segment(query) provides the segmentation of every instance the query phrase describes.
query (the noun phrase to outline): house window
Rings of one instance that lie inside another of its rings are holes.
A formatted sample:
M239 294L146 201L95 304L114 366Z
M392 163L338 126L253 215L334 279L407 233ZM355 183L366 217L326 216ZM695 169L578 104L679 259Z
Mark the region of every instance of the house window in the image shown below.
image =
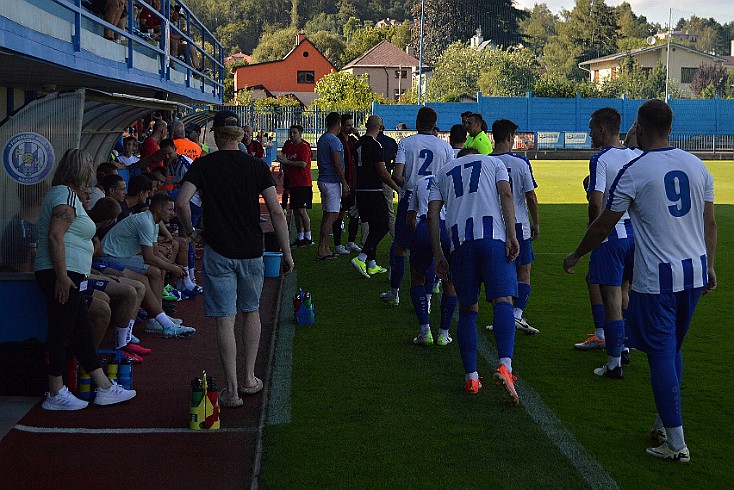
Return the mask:
M688 68L685 67L681 68L681 83L683 83L687 84L692 83L693 80L698 69L699 68Z
M407 77L407 70L395 70L395 78L399 78L406 79Z
M399 100L399 97L406 92L406 89L394 89L394 99L395 101Z
M314 71L298 71L297 76L297 83L309 84L313 84L315 79L314 75Z

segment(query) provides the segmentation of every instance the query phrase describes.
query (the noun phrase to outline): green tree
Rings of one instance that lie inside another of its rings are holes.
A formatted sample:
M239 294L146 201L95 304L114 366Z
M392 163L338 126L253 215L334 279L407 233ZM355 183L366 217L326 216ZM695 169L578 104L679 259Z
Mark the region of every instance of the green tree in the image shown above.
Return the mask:
M727 69L719 65L707 64L702 63L697 70L690 86L691 90L695 96L703 98L712 98L717 95L721 97L726 97L728 90L729 73Z
M346 72L335 72L327 75L318 81L314 90L319 96L315 103L320 108L327 110L369 109L373 101L382 102L382 97L371 89L366 74L358 77Z
M514 96L523 96L534 87L537 76L536 58L532 50L528 48L515 48L511 47L504 50L500 49L492 50L487 53L489 59L486 68L480 75L477 86L484 95L509 97Z
M423 53L425 62L430 64L435 62L446 47L457 41L466 42L473 36L477 28L481 27L485 39L491 39L496 45L511 46L520 42L522 38L517 23L528 14L514 7L513 0L425 0L425 11ZM419 46L420 22L413 25L413 46ZM416 2L412 12L415 19L421 19L421 2Z
M340 34L341 30L338 22L334 14L327 14L323 12L305 22L304 30L309 33L321 31L325 31L336 34Z
M646 38L655 32L648 23L646 17L642 16L638 16L633 12L630 4L626 1L613 8L617 19L618 29L618 34L620 39L627 38Z
M266 26L264 31L257 46L252 53L253 62L258 63L283 59L285 55L293 49L298 29L293 27L283 28L279 28L272 26Z
M339 36L331 32L324 31L322 30L308 35L308 38L316 47L335 67L340 68L340 63L339 62L346 47L346 46Z
M591 81L576 82L555 74L549 73L545 73L538 78L533 91L533 95L537 97L566 98L575 98L577 93L582 97L587 98L595 98L600 96L598 88Z
M556 35L556 24L558 21L558 17L552 13L545 3L535 4L534 8L529 13L528 17L519 22L519 26L524 38L523 43L528 46L535 52L536 56L540 56L543 52L543 48L551 37Z
M407 22L396 26L385 26L378 28L365 27L357 30L352 33L351 38L344 51L341 58L341 65L345 65L354 59L360 56L384 40L386 40L394 44L403 51L410 40L410 26Z
M604 0L576 0L575 7L570 11L562 10L563 21L557 24L558 35L551 38L546 45L543 54L543 61L548 67L551 72L579 81L583 80L588 75L577 66L579 62L608 55L617 52L617 22L614 9L606 5Z
M458 101L460 96L464 94L473 96L479 91L479 80L482 73L488 68L490 59L487 51L480 51L470 48L458 40L447 47L439 57L434 66L433 75L428 79L425 96L428 101Z

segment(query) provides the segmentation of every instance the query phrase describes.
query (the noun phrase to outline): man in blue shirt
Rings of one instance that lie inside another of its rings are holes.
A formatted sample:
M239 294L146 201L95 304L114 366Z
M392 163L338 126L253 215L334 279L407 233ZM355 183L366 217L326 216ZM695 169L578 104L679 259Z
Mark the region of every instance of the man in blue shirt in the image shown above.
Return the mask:
M341 123L340 114L331 111L326 118L327 132L320 137L317 144L317 164L319 173L318 186L322 200L323 218L321 224L319 242L315 258L322 260L337 258L339 254L334 254L329 248L329 234L340 210L341 199L347 196L349 191L344 172L344 150L341 142L337 136L341 129Z

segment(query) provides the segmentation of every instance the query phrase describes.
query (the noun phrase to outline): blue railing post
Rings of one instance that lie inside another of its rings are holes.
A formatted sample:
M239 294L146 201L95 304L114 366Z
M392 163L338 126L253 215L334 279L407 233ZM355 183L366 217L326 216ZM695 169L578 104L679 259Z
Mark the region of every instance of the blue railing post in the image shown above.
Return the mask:
M81 11L81 0L75 0L75 5L77 8L74 13L74 33L72 37L72 40L75 52L81 52L81 20L82 16Z
M720 97L718 93L715 96L715 129L713 137L713 153L716 153L717 147L716 142L717 144L717 139L719 134L720 122Z
M128 15L127 29L128 33L132 35L134 33L134 26L136 21L134 13L134 4L133 0L128 0L128 5L127 9ZM127 39L127 49L128 53L127 58L127 63L128 69L133 68L133 57L134 53L133 46L132 36L128 36Z

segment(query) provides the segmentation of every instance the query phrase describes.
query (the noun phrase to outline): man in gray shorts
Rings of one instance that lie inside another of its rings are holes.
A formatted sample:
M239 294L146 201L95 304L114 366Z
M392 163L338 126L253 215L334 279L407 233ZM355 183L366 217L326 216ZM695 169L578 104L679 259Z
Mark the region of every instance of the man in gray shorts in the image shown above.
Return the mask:
M238 116L234 112L225 110L216 114L213 123L213 132L218 151L202 156L193 163L183 178L176 205L184 233L198 241L205 241L203 261L205 317L216 317L218 347L226 379L226 387L221 393L219 399L220 406L230 408L243 406L243 401L238 394L250 395L263 389L263 382L255 376L254 370L259 344L261 328L259 313L259 301L263 283L263 238L260 222L260 195L264 198L283 255L281 264L283 273L290 273L294 266L291 253L287 226L270 170L264 162L239 150L237 146L243 135ZM236 364L237 356L235 321L238 310L245 314L241 333L244 347L245 379L243 385L238 385ZM189 202L197 190L201 192L205 231L195 230L191 226Z
M341 142L337 136L341 129L341 117L336 111L328 114L326 118L327 132L320 137L317 144L318 187L321 195L323 215L316 258L322 260L337 258L338 254L331 252L329 245L329 234L332 230L332 226L336 222L341 206L341 199L347 196L349 191L344 172L344 150Z

